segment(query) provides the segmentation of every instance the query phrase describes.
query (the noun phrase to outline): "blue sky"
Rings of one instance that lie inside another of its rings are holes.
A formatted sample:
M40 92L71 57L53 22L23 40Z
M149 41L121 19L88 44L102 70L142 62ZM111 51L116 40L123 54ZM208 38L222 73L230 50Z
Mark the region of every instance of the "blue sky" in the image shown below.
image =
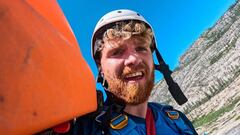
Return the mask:
M97 69L93 60L91 56L90 46L92 33L97 22L104 14L110 11L118 9L129 9L134 10L138 12L145 17L145 18L152 26L154 30L157 41L157 45L159 50L166 62L172 70L178 65L178 61L180 57L203 32L208 28L214 25L215 23L224 13L236 0L166 0L99 0L58 0L58 1L74 32L80 46L81 52L87 62L90 66L95 76L97 73ZM154 81L159 81L162 77L160 73L156 73L156 80Z

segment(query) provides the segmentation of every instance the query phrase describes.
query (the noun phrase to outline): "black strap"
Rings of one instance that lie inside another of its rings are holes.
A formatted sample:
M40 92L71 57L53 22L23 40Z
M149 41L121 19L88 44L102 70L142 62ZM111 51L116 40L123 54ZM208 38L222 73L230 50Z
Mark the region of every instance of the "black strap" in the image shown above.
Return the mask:
M157 48L156 47L155 51L159 64L160 65L156 65L155 63L155 69L159 71L163 74L164 78L165 79L168 86L168 89L173 97L179 105L181 105L187 102L188 100L180 88L178 84L174 82L173 78L171 76L172 72L169 68L169 67L164 61Z
M105 135L109 135L110 133L109 134L110 125L112 114L113 112L118 113L124 112L123 111L125 107L125 104L115 99L117 99L116 96L114 96L111 92L107 91L105 91L107 95L107 98L104 104L104 106L101 113L100 113L96 116L96 120L100 128L99 130L101 130L101 134Z

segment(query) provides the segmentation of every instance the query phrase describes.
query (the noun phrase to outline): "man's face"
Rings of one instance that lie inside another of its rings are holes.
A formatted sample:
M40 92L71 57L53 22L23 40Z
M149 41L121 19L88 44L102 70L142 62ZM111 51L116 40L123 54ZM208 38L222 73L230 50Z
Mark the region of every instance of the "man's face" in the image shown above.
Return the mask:
M105 43L102 51L102 55L100 63L101 71L103 74L109 85L109 90L116 96L128 104L132 105L136 105L145 102L148 98L150 94L153 87L154 79L154 66L151 52L149 43L146 43L142 38L136 37L132 37L126 40L118 39L111 40Z

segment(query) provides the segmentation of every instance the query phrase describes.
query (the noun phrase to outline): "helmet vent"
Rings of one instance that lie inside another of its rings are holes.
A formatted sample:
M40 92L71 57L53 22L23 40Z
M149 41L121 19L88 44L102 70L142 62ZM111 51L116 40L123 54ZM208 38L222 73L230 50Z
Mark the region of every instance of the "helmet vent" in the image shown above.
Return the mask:
M138 16L141 16L139 15L141 14L137 13Z
M117 11L117 13L122 13L122 11Z

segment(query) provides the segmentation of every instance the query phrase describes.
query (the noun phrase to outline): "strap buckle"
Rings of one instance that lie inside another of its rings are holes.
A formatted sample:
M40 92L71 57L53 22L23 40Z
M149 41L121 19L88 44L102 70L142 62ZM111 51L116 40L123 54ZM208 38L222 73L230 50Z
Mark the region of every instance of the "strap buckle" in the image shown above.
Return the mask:
M128 123L128 119L127 115L123 114L121 114L117 116L112 119L111 118L110 126L112 129L116 129L117 130L121 129L127 125Z
M95 119L95 121L99 122L97 123L102 123L102 119L106 112L107 111L102 111Z
M174 120L179 119L179 113L176 111L166 111L167 114L170 119L176 119Z

